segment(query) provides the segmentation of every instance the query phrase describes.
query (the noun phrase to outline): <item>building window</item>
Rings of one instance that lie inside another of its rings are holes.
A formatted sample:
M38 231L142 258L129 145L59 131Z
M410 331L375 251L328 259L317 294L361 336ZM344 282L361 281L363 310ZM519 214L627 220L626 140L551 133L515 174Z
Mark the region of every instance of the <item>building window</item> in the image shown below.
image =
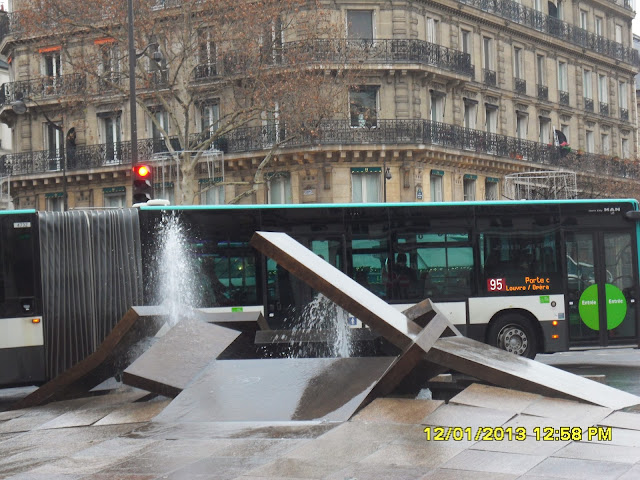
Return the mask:
M517 112L516 117L516 137L519 139L524 140L527 138L528 130L528 114L521 112Z
M475 129L476 127L477 106L477 102L465 99L464 104L464 127L470 129Z
M169 124L167 111L162 110L155 110L153 114L155 121L149 120L151 123L151 128L153 144L153 152L159 152L166 151L166 146L164 136L165 132L169 136Z
M567 124L561 124L561 126L560 131L563 133L569 144L571 143L570 138L570 126Z
M202 192L201 197L201 203L204 205L221 205L225 204L225 190L224 186L220 185L215 185L203 184Z
M427 42L435 44L439 44L439 20L434 18L427 17L426 22L426 27L427 29L426 34Z
M545 55L536 55L536 62L537 70L536 72L537 84L542 86L546 85L545 74L546 70L545 65Z
M64 197L62 193L57 195L53 195L46 198L46 211L64 211Z
M602 36L604 35L603 30L603 19L600 17L596 16L595 19L595 31L596 35Z
M493 134L497 133L498 115L498 110L497 106L489 105L485 105L485 124L486 132Z
M600 103L604 104L608 104L607 80L607 77L604 75L599 75L598 78L598 94Z
M580 10L580 28L587 30L588 28L588 14L586 11Z
M110 193L104 195L104 206L108 208L124 208L126 205L126 192L119 192L117 193Z
M201 133L205 134L204 136L208 138L216 132L219 126L219 104L215 102L202 104L200 108L200 121Z
M587 130L586 133L586 147L587 153L595 153L595 142L594 135L593 131Z
M444 116L445 102L446 96L444 93L436 91L431 91L430 99L431 103L430 117L432 122L444 122Z
M620 117L624 120L629 120L628 105L628 91L626 82L619 82L618 89L618 100L620 112Z
M150 79L154 87L164 86L168 81L168 72L166 59L163 55L159 62L154 58L157 54L161 53L159 45L156 43L152 43L149 48L148 70L150 74Z
M101 133L105 147L105 163L120 163L122 159L121 144L121 114L119 112L114 114L98 115Z
M217 49L211 30L207 29L201 29L198 33L199 40L198 51L198 60L199 64L196 71L196 78L205 78L212 77L217 75Z
M518 47L514 47L514 64L513 69L514 67L514 78L519 79L523 79L523 52L522 48Z
M466 54L472 54L472 36L471 31L466 30L462 29L461 32L461 42L462 52Z
M113 88L113 85L119 83L119 77L120 67L119 62L118 47L116 43L112 41L99 44L100 52L100 62L98 66L98 72L100 77L99 82L101 88Z
M622 158L626 159L630 157L629 143L629 139L623 138L621 140L621 152Z
M443 194L443 178L444 172L438 171L432 171L430 177L430 194L431 202L442 202L444 197Z
M286 174L287 175L275 175L270 178L268 182L268 202L271 204L288 204L292 203L292 196L290 175Z
M568 76L567 63L559 60L558 65L558 90L561 92L568 92Z
M347 38L354 40L361 40L372 41L374 37L373 16L373 11L367 10L347 10Z
M48 152L48 169L55 171L61 170L61 151L63 139L63 133L61 129L59 129L47 122L43 125L44 131L44 138L46 149Z
M592 76L591 71L587 69L583 69L583 90L584 98L589 99L593 99Z
M564 1L560 0L558 0L557 5L557 17L559 20L563 20L565 19L564 8Z
M382 171L370 172L352 172L351 174L352 188L352 202L357 203L374 203L381 202L382 198Z
M542 143L547 144L551 143L550 137L551 129L551 121L548 117L544 117L540 116L539 119L539 142Z
M499 200L498 194L499 196L498 187L498 183L497 179L491 179L487 178L485 182L485 200Z
M602 135L601 133L601 144L602 154L607 155L611 154L610 149L610 138L609 134L607 134L603 133Z
M48 53L43 55L42 60L42 73L45 78L43 80L43 88L42 95L55 95L60 87L61 65L60 51Z
M378 86L361 86L357 87L351 87L349 91L349 99L351 127L373 127L377 126L377 106Z
M493 71L493 39L490 37L483 37L483 68L486 70Z
M476 175L465 175L463 179L463 189L464 201L476 201Z
M621 44L623 43L622 38L622 26L616 24L615 27L615 40L616 42Z

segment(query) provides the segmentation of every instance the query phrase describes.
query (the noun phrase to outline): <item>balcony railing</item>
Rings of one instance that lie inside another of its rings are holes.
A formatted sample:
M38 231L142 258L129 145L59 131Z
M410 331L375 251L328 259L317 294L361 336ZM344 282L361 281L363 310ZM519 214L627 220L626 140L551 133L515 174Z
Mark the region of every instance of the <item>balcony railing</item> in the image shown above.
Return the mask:
M620 118L625 121L628 121L629 119L629 113L628 109L622 108L620 108Z
M517 94L521 94L524 95L526 94L526 80L519 78L514 78L514 89Z
M10 82L3 84L0 88L0 105L7 105L12 103L17 100L29 99L40 100L84 93L86 89L86 79L84 75L80 74L71 74L55 77L40 77L35 79L23 81Z
M548 88L547 86L538 84L537 87L537 98L543 100L548 100Z
M593 99L584 97L584 107L585 111L594 112L594 103Z
M458 0L459 2L498 16L542 32L580 47L588 49L611 58L625 62L640 67L640 57L638 52L632 48L626 47L622 44L592 33L551 16L522 5L513 0Z
M268 66L284 66L298 64L325 64L329 63L348 64L409 64L428 65L463 75L473 77L474 71L470 55L459 51L421 40L413 39L378 39L374 40L348 39L312 39L285 43L279 48L266 50L258 57L253 57L239 53L220 55L215 64L215 71L211 69L212 64L199 65L194 69L193 80L197 81L217 75L239 74Z
M574 159L563 156L557 147L541 143L464 128L459 126L423 120L379 120L374 128L353 128L348 120L323 121L317 128L300 131L295 135L287 129L287 141L281 144L281 148L307 148L317 146L363 145L432 145L506 158L518 159L530 163L601 173L624 178L634 178L638 175L635 170L611 159L597 156L582 155L580 164L576 164ZM247 127L234 130L224 137L217 140L216 146L229 154L236 154L269 150L275 143L284 141L285 124L281 123L268 127ZM113 165L131 164L130 142L116 143L77 147L73 153L67 152L67 171L84 170ZM7 155L0 158L0 176L39 174L59 170L61 165L60 151L41 151ZM165 141L147 139L138 142L139 159L151 160L154 153L167 151ZM172 138L171 143L175 149L180 150L178 139ZM201 135L195 135L192 140L193 145L202 140Z
M569 92L563 91L559 91L559 103L565 105L569 105L569 98L570 100Z
M491 86L496 86L497 82L497 79L496 72L491 70L485 69L483 69L483 80L484 84Z
M600 102L599 109L599 113L602 115L609 115L609 107L608 103Z

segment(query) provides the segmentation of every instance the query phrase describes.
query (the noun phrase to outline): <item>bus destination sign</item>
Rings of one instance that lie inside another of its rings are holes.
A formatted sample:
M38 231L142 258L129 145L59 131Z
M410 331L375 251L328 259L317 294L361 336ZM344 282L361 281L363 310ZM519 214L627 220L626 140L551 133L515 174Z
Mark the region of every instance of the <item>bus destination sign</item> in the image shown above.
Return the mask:
M491 278L487 279L487 290L490 292L504 292L547 291L550 289L551 279L547 277L534 276L530 277L525 275L524 281L509 282L508 284L506 278Z

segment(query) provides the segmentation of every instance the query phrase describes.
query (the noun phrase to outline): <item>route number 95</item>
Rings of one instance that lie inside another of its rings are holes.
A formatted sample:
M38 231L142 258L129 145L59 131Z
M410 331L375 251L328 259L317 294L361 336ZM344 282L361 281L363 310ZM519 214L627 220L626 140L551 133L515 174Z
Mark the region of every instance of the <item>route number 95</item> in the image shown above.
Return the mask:
M487 290L490 291L501 291L505 290L506 286L506 283L504 278L490 278L492 279L487 279Z

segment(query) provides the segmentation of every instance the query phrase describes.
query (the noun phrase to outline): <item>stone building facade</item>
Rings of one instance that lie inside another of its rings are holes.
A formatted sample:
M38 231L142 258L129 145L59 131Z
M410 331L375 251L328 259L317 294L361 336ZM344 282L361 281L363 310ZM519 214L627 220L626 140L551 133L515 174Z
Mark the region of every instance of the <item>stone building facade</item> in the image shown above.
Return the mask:
M333 23L344 30L344 38L325 39L344 46L350 67L362 69L359 84L348 87L343 117L322 125L320 136L298 138L278 150L265 175L265 183L242 203L315 203L460 201L510 198L503 179L513 173L567 170L577 173L579 197L633 190L637 182L634 164L638 151L635 79L640 60L632 44L631 21L636 14L628 0L551 1L533 0L447 0L378 2L353 0L327 3ZM86 79L64 65L55 37L29 38L19 29L19 2L15 0L13 13L2 14L0 52L10 60L10 79L0 91L0 120L13 129L13 153L2 157L3 176L9 176L15 208L60 209L65 190L69 208L131 205L130 117L128 96L103 90L76 100L87 88ZM225 203L247 188L233 183L249 178L278 133L278 122L260 121L230 136L204 161L198 173L201 192L194 203ZM173 199L177 188L176 169L157 150L153 123L139 110L137 128L142 159L155 162L156 196ZM218 117L227 107L221 98L193 109L193 127L196 132L204 117ZM76 132L72 151L59 152L71 127ZM28 113L17 116L14 104L26 97ZM206 89L207 72L186 87ZM99 44L101 38L82 38L84 49ZM161 8L179 8L179 2L158 2ZM608 183L608 191L593 191L596 184ZM563 151L558 145L564 136L570 146ZM52 122L63 125L62 131L51 127Z

